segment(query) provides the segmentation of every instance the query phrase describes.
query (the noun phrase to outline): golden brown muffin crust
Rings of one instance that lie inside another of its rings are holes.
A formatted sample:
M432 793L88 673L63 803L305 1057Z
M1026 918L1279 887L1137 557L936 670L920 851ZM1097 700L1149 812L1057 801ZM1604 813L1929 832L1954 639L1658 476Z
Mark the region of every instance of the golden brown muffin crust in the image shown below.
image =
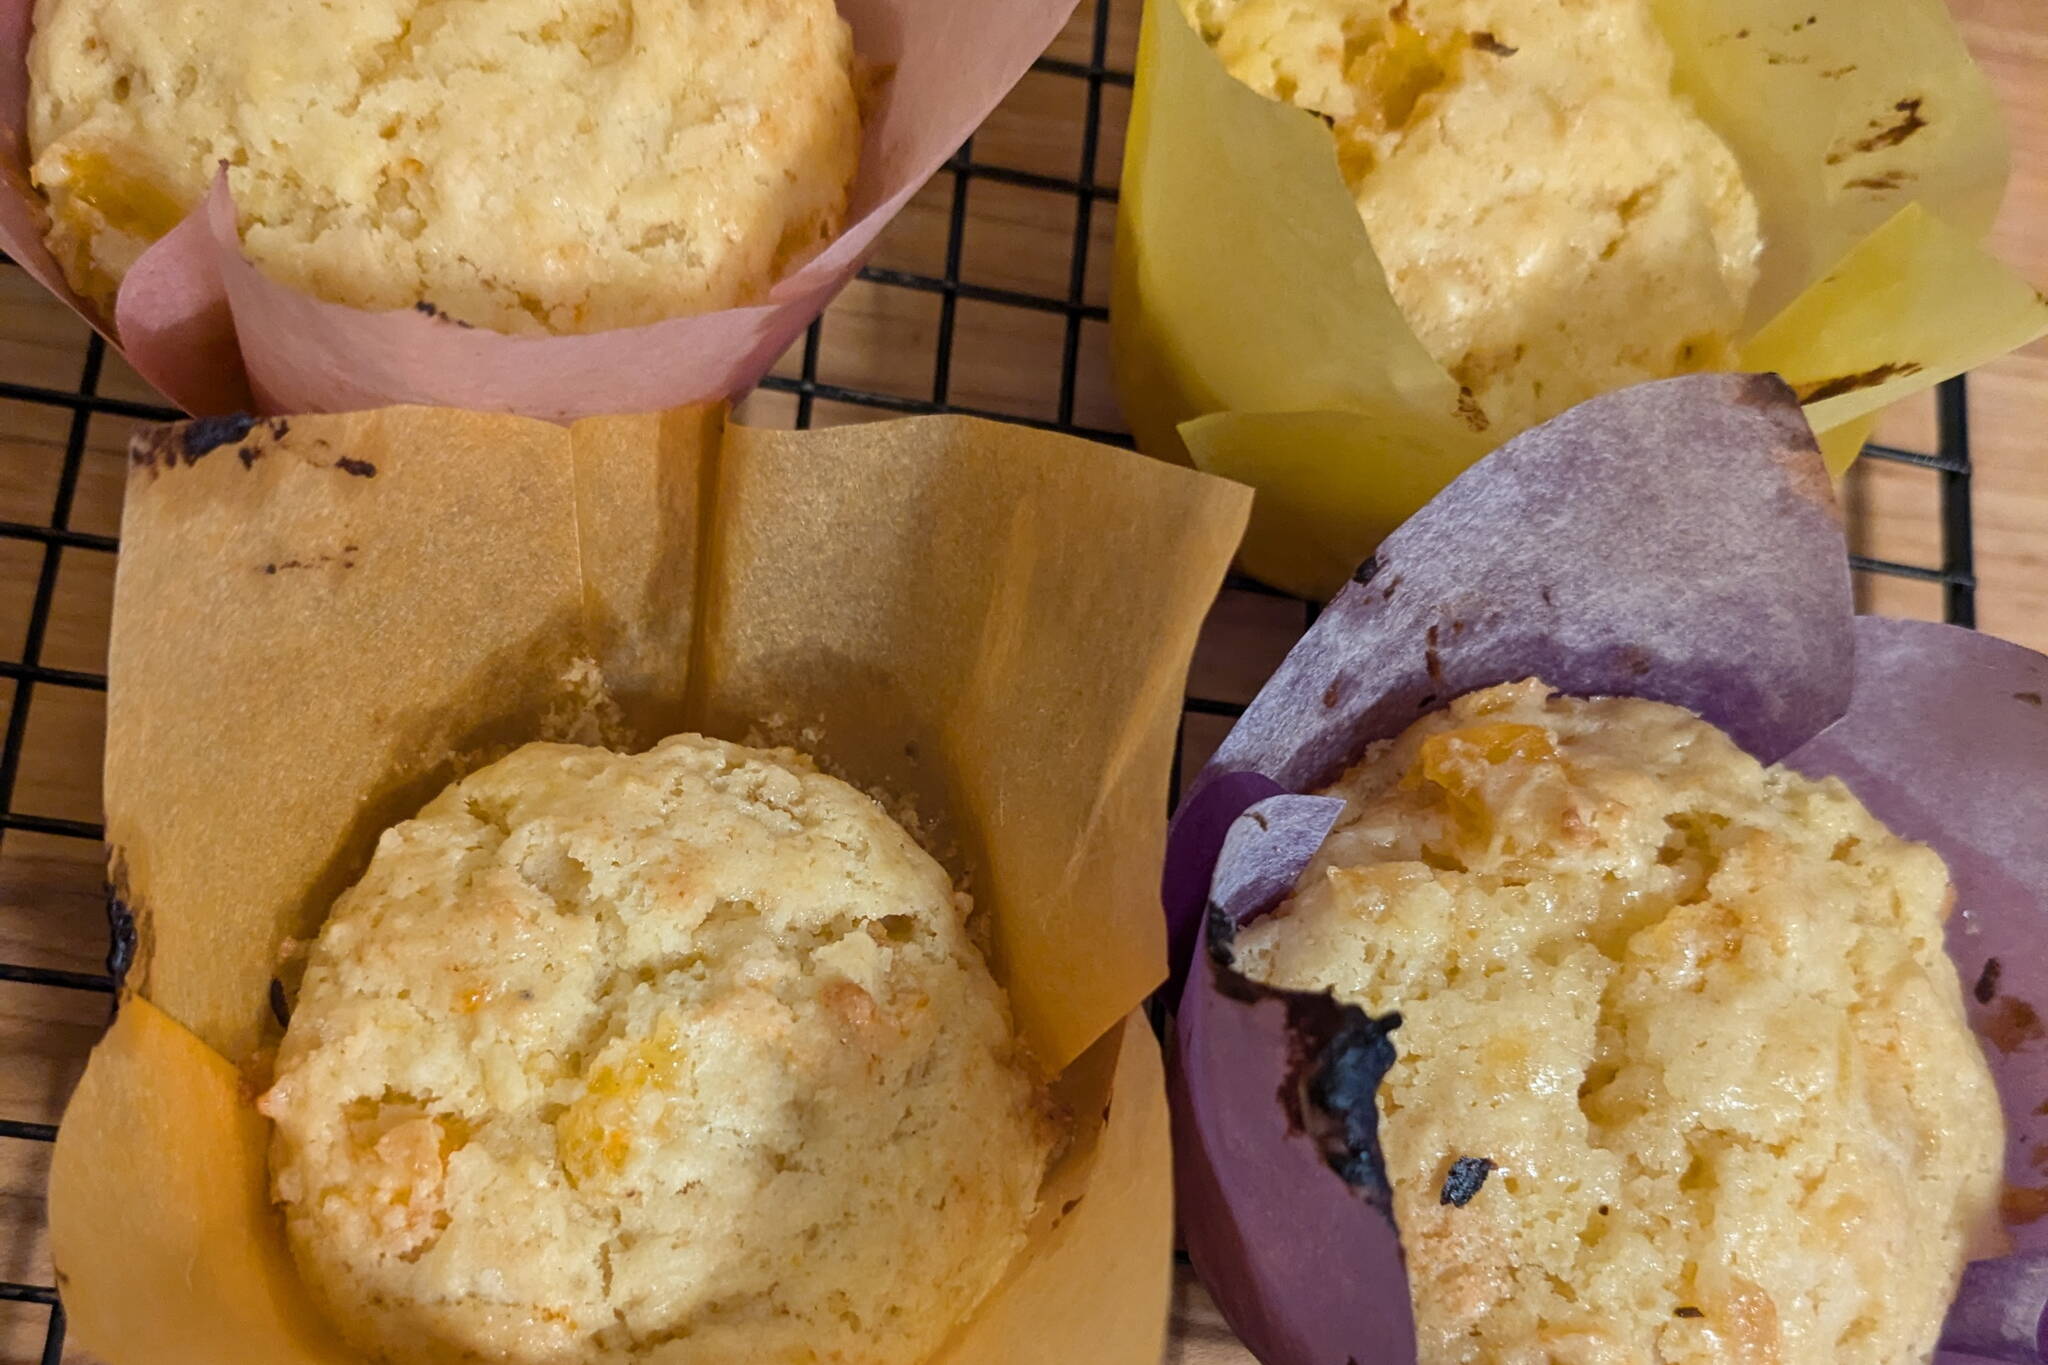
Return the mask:
M197 203L225 164L247 253L273 278L323 298L369 310L427 306L470 324L519 333L575 333L627 326L759 300L784 269L838 232L860 143L849 30L830 0L72 0L38 0L29 58L31 178L51 202L50 246L76 289L109 307L118 283L141 253Z
M1570 700L1532 681L1471 694L1372 752L1331 790L1349 804L1291 901L1238 936L1238 966L1257 979L1401 1012L1396 1063L1381 1091L1382 1132L1426 1365L1662 1365L1903 1365L1928 1358L1966 1256L1994 1221L2003 1152L2003 1116L1942 941L1950 884L1937 854L1888 833L1841 783L1763 766L1690 712L1636 699Z
M463 780L383 838L363 880L341 897L313 952L263 1109L276 1123L273 1178L302 1274L348 1340L380 1361L715 1365L738 1360L903 1365L921 1361L999 1280L1024 1239L1054 1137L1040 1086L1012 1031L1005 998L967 936L966 907L943 871L874 801L786 750L764 752L684 734L633 757L574 745L533 743Z

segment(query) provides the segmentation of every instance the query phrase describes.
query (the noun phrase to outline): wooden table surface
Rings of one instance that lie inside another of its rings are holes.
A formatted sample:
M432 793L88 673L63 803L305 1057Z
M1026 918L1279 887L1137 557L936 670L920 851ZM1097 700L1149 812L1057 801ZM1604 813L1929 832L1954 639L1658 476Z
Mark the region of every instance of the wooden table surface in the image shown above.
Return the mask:
M954 343L945 396L958 405L1049 421L1061 417L1061 356L1070 341L1065 313L859 282L829 312L815 360L821 382L919 399L933 395L935 344L949 309ZM1090 87L1066 74L1031 74L975 140L974 160L1027 174L975 178L966 190L958 275L974 285L1066 300L1077 233L1077 199L1031 176L1114 184L1129 91L1113 83L1100 90L1102 133L1093 168L1079 165ZM1974 503L1980 623L1986 630L2048 651L2048 463L2038 434L2048 426L2048 347L2036 346L1973 375ZM1994 244L2035 281L2048 283L2048 5L2042 0L1950 0L1971 44L2002 93L2013 135L2015 175ZM106 951L98 846L88 840L15 828L0 839L0 962L98 973ZM114 556L90 543L51 551L34 539L0 536L0 660L26 660L33 601L42 582L51 608L33 659L45 668L103 673ZM54 1124L108 1011L105 995L0 981L0 1120ZM32 688L8 810L54 821L98 822L103 692L44 683ZM1941 559L1934 474L1865 461L1844 489L1858 551L1931 566ZM0 269L0 380L67 391L80 384L85 330L16 271ZM1302 624L1299 605L1233 592L1219 603L1194 674L1200 696L1245 700ZM59 408L0 399L0 522L49 526L72 414ZM42 1226L47 1144L0 1137L0 1282L50 1283ZM75 531L110 536L117 530L129 419L94 414L67 522ZM875 265L943 277L958 184L942 172L884 237ZM1093 310L1079 317L1072 420L1083 427L1122 430L1105 372L1107 329ZM1169 1361L1189 1365L1248 1361L1197 1286L1183 1276ZM40 1360L48 1309L0 1301L0 1364ZM1107 303L1113 205L1099 201L1079 233L1089 244L1080 297L1090 307ZM1858 587L1867 609L1938 619L1938 588L1868 577ZM1129 70L1139 0L1113 0L1105 43L1110 67ZM1933 449L1932 403L1892 416L1880 439L1916 449ZM1085 3L1053 55L1085 63L1093 45L1093 3ZM744 405L746 420L783 425L796 418L795 396L763 392ZM99 392L142 401L153 396L117 359L109 359ZM810 416L820 424L882 416L869 408L818 398ZM1195 716L1186 735L1191 765L1217 740L1225 722ZM0 698L12 703L18 683L0 676ZM795 375L803 361L794 353L781 368Z

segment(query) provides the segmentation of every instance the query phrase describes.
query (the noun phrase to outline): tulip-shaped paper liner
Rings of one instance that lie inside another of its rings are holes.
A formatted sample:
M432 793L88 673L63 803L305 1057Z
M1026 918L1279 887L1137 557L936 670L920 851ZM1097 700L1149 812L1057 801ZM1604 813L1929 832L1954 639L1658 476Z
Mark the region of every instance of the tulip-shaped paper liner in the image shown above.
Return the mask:
M567 429L528 419L416 408L339 416L187 423L143 437L133 452L114 614L105 795L124 988L116 1026L96 1051L60 1130L49 1196L53 1256L75 1339L111 1365L352 1360L307 1305L267 1196L266 1125L252 1107L291 987L273 982L283 945L315 935L336 893L363 871L379 831L414 812L453 777L585 710L591 660L641 743L678 730L790 739L851 780L907 805L990 919L992 962L1025 1039L1076 1123L1071 1147L1050 1174L1027 1249L938 1361L1157 1361L1170 1280L1169 1160L1157 1046L1136 1008L1166 972L1155 880L1184 668L1247 513L1245 490L1066 437L946 417L796 434L729 428L717 410L587 420Z
M1760 757L1843 778L1879 818L1944 855L1960 893L1948 934L2009 1119L2009 1180L2032 1189L2047 1183L2031 1155L2048 1135L2048 1054L2032 1003L2048 999L2048 965L2035 950L2048 906L2048 658L1953 627L1853 617L1844 543L1819 455L1789 388L1765 376L1701 376L1640 386L1594 400L1513 440L1462 476L1393 535L1284 662L1199 778L1170 836L1167 891L1178 962L1186 967L1172 1072L1181 1226L1196 1267L1232 1324L1268 1365L1414 1360L1410 1297L1379 1161L1374 1094L1401 1044L1399 1028L1324 996L1264 988L1231 969L1234 931L1287 896L1344 804L1314 795L1378 741L1467 691L1533 676L1575 695L1630 694L1689 707ZM1972 1266L1949 1322L1947 1343L2030 1362L2045 1296L2048 1231L2012 1211L2015 1256Z
M883 228L1012 87L1060 31L1076 0L840 0L858 55L885 77L868 116L843 231L820 252L780 279L758 304L586 335L521 338L463 326L437 314L429 298L410 310L370 312L320 300L270 280L243 257L226 183L140 259L125 279L111 320L71 290L43 242L45 206L27 178L27 57L34 0L0 0L0 135L7 145L0 199L0 247L119 346L134 369L188 412L334 412L412 401L555 419L658 409L736 395L754 384L857 270Z
M1313 114L1272 101L1233 79L1184 18L1178 0L1148 0L1123 174L1112 329L1120 398L1141 449L1252 484L1260 494L1242 560L1251 573L1304 596L1327 597L1386 534L1499 440L1402 318L1340 170L1331 133ZM1759 208L1765 244L1751 315L1739 338L1741 368L1781 372L1806 401L1834 473L1848 467L1880 408L2048 332L2048 304L1979 245L2004 189L2008 158L1994 100L1940 0L1825 0L1791 10L1770 0L1659 0L1655 10L1677 56L1677 84L1736 153Z

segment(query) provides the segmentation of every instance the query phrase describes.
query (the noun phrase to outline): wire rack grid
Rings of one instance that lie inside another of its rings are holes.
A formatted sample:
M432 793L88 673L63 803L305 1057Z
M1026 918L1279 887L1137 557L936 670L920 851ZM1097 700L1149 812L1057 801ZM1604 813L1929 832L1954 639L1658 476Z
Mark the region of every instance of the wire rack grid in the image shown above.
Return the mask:
M150 396L100 340L77 328L72 367L61 380L43 362L0 373L0 572L12 572L28 599L0 617L19 645L0 664L9 706L0 752L0 907L37 889L45 903L15 904L0 941L0 1076L26 1080L0 1089L0 1141L0 1197L13 1201L16 1245L0 1263L0 1307L41 1317L0 1326L0 1359L54 1365L65 1358L65 1322L43 1253L39 1190L63 1097L112 1003L106 932L98 913L97 771L104 691L104 617L115 556L121 445L130 426L180 415ZM744 421L802 426L909 413L965 412L1128 445L1103 383L1109 229L1139 0L1085 0L1073 23L990 125L1000 146L978 156L988 129L960 148L881 245L871 265L740 410ZM1187 694L1172 795L1206 756L1274 663L1315 616L1315 606L1233 576L1215 609ZM1931 473L1941 555L1934 566L1854 555L1858 572L1937 585L1946 619L1974 626L1969 439L1964 383L1952 380L1938 394L1933 452L1871 446L1869 456ZM1008 217L1030 265L972 250L975 225ZM39 296L12 267L0 272L0 356L14 315ZM36 1030L65 1029L74 1045L53 1060L35 1047ZM988 357L964 383L961 348L970 331ZM1029 211L978 201L1007 194L1029 198ZM834 349L842 327L855 345ZM877 344L889 360L878 381ZM70 783L36 772L56 766Z

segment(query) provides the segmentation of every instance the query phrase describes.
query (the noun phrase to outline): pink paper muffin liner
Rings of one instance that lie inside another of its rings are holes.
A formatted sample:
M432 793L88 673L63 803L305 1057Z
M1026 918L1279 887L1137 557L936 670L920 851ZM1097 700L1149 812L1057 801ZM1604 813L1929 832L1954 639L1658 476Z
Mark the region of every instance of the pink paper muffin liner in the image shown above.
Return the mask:
M0 248L116 345L139 374L189 412L320 412L417 402L565 420L596 414L654 410L736 395L752 387L859 269L882 229L1018 81L1064 26L1077 0L839 0L861 58L891 73L869 115L844 229L825 249L776 283L764 303L573 337L517 337L461 325L424 309L370 312L324 301L272 281L251 265L240 250L233 205L223 179L208 200L142 256L124 280L111 321L69 288L43 241L43 203L28 181L26 60L34 0L0 0L0 130L7 150L0 177Z

